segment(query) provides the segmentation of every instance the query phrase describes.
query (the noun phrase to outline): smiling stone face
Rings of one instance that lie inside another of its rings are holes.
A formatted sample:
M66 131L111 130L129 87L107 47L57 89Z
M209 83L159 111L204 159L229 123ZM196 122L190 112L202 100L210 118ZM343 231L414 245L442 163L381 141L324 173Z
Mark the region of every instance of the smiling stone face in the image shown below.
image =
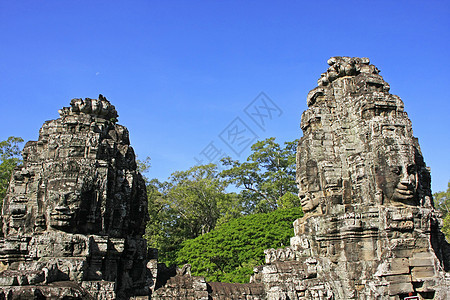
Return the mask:
M412 133L411 122L403 109L404 105L400 98L389 93L389 86L379 74L379 70L365 58L333 57L328 62L330 66L319 81L319 86L309 92L307 99L308 109L302 115L301 127L304 134L299 143L297 154L297 181L301 203L305 212L334 213L347 210L352 205L376 205L380 204L417 205L431 202L429 172L424 162L416 139Z
M382 191L384 199L389 202L399 202L411 205L418 205L418 193L419 179L418 170L419 168L415 160L415 148L411 145L397 145L397 147L390 145L385 147L378 151L375 160L375 179L377 188ZM386 148L391 150L390 152L386 152Z
M100 232L101 224L101 216L99 208L99 201L98 193L101 189L101 180L98 179L99 175L95 169L94 164L86 162L85 163L79 162L75 159L70 159L64 162L57 162L49 163L47 167L51 171L46 181L45 188L45 199L42 204L45 217L50 228L67 232L80 233L95 233Z
M302 208L304 212L308 212L314 210L318 206L320 202L323 197L323 193L320 182L320 177L318 169L317 162L313 160L306 161L306 166L303 170L302 175L298 181L299 191L298 195L301 201Z
M147 208L144 182L142 177L136 170L135 154L129 144L129 134L125 127L115 124L117 115L115 108L101 94L98 99L73 99L70 107L61 108L59 119L46 122L41 129L38 142L28 142L23 150L24 166L17 170L11 185L11 193L5 198L4 213L5 234L10 235L29 235L36 231L56 230L72 233L95 234L106 234L116 237L123 237L129 234L144 233Z
M425 299L447 299L450 294L450 288L441 275L450 269L450 247L439 227L442 223L439 212L433 207L430 185L430 172L423 159L417 139L413 136L412 127L401 99L389 93L389 86L379 74L379 70L365 58L333 57L328 61L329 67L321 76L316 87L307 94L308 109L302 113L301 126L303 136L298 143L296 179L299 190L299 196L305 215L294 222L294 236L290 241L290 248L266 250L266 265L259 269L254 279L265 283L268 299L398 299L403 299L409 294Z

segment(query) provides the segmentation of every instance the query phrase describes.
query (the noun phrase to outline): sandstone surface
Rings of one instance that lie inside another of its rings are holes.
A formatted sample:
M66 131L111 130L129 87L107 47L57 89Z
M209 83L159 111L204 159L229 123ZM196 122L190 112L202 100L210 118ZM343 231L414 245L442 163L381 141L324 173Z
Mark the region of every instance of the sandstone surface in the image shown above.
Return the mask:
M153 284L148 263L146 242L142 237L148 217L145 181L136 169L135 155L129 141L129 134L126 128L116 123L118 115L113 105L101 95L96 99L72 99L70 106L59 110L60 118L45 122L40 131L38 141L27 142L23 151L23 165L15 168L8 192L4 200L2 213L4 238L0 240L0 262L8 269L0 274L0 298L23 297L27 294L40 294L48 298L61 298L65 296L74 298L115 299L127 298L134 295L148 295Z
M334 57L328 60L329 68L318 80L318 86L309 92L307 99L308 109L302 114L301 125L303 136L299 142L297 153L297 180L300 197L305 216L294 223L295 236L291 240L291 246L283 249L270 249L266 251L266 265L258 268L252 280L264 284L268 299L403 299L409 295L424 299L450 299L449 278L450 260L449 246L440 230L442 223L439 212L434 209L430 185L431 181L430 172L424 161L417 138L413 136L411 124L400 98L389 93L390 87L379 74L379 70L365 58Z
M362 299L399 300L410 296L416 299L450 299L450 248L441 232L442 220L438 211L434 209L430 185L431 181L430 172L424 161L417 138L413 136L412 127L401 99L389 93L390 87L379 74L379 70L367 58L333 57L328 60L329 68L318 80L318 86L307 94L308 109L302 114L301 127L303 134L297 149L297 180L300 197L305 216L294 222L294 236L289 247L265 250L266 264L256 268L249 285L260 292L247 294L240 292L242 285L227 285L227 298L223 298L211 288L207 289L209 299L258 299L277 300L300 299ZM178 276L156 292L160 295L172 295L168 299L195 299L182 295L192 295L196 290L190 280L197 280L186 275L183 279ZM203 286L218 287L219 283L204 282Z

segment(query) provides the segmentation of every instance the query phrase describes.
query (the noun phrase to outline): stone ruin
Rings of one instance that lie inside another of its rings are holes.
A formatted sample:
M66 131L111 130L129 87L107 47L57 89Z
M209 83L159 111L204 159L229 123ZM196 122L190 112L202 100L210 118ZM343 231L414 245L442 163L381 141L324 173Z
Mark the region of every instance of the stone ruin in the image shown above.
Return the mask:
M440 215L433 207L430 171L425 165L417 139L413 136L411 124L400 98L389 93L390 87L379 74L379 70L365 58L335 57L328 60L329 68L318 81L318 86L309 92L307 99L308 109L302 114L301 127L304 134L299 143L297 151L297 180L301 202L305 215L294 222L294 236L289 247L282 249L270 249L266 251L266 265L257 268L252 281L264 284L267 299L404 299L408 296L414 296L418 299L450 299L450 258L450 248L440 230L442 223Z
M256 268L249 284L235 284L208 282L202 277L191 276L189 265L178 271L157 264L153 251L147 251L143 236L147 213L144 181L136 169L135 157L129 142L126 128L116 124L117 111L101 94L98 99L72 99L71 107L60 110L61 119L46 122L41 130L38 142L27 142L23 152L24 165L15 169L3 208L4 238L0 240L0 260L6 270L0 273L0 299L62 298L133 299L144 298L161 299L234 299L257 300L328 299L450 299L450 247L440 230L442 222L439 212L434 209L430 185L430 171L426 166L401 99L389 93L389 86L367 58L333 57L327 62L330 66L307 97L308 108L302 115L301 126L303 133L297 152L297 180L300 197L305 216L294 222L294 236L289 247L265 250L266 264Z
M265 250L266 264L256 268L249 287L254 289L252 293L239 292L243 287L237 284L227 286L228 292L217 292L218 284L205 282L202 278L176 275L165 287L155 291L155 299L263 299L272 300L307 299L407 299L450 299L450 247L440 230L442 222L439 212L433 208L430 171L425 165L417 139L413 136L411 124L400 98L389 93L390 87L379 74L379 70L365 58L334 57L327 61L330 66L318 81L318 86L309 92L307 99L308 109L302 114L301 127L304 134L299 143L297 153L297 180L301 202L305 215L294 222L294 236L289 247ZM190 297L202 283L207 290L202 298Z
M99 99L73 99L70 106L59 111L60 118L45 122L40 131L38 141L27 142L23 150L23 164L14 170L9 189L4 201L2 210L4 239L0 239L0 262L5 270L0 275L0 299L24 299L36 297L57 299L65 297L71 299L121 299L139 295L147 295L154 284L143 235L148 218L145 182L136 168L135 154L130 146L128 129L116 123L118 115L113 105L100 94Z

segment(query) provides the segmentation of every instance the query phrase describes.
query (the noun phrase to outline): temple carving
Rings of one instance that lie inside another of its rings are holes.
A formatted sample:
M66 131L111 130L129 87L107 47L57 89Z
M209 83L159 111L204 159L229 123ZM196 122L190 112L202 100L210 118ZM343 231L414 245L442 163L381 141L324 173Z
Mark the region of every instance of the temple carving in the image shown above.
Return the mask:
M303 136L299 142L297 153L297 180L301 202L305 215L294 222L294 235L288 248L266 251L266 265L259 267L252 280L264 284L267 299L403 299L409 295L424 299L449 299L450 248L440 230L441 223L440 214L433 208L430 171L425 163L417 140L413 135L411 124L400 98L389 93L390 87L379 74L379 70L365 58L334 57L328 60L329 68L318 80L318 86L309 92L307 98L308 109L302 114L301 125Z
M60 118L45 122L39 133L39 140L26 143L23 152L23 164L14 170L8 192L4 200L2 213L4 238L0 240L0 262L8 269L0 274L0 284L3 296L9 299L15 295L25 298L29 294L38 294L44 297L61 298L65 297L84 298L89 297L101 299L127 298L132 295L148 294L153 282L148 265L146 242L142 237L148 217L145 183L142 176L137 172L134 152L130 146L128 129L115 123L118 115L113 105L100 94L99 99L73 99L70 106L59 110Z

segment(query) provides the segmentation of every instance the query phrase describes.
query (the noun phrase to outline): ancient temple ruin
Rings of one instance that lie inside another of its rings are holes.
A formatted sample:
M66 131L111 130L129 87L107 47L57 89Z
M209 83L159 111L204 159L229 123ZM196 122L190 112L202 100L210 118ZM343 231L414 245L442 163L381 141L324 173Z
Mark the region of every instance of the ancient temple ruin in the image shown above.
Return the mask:
M295 234L289 247L265 250L267 264L255 268L250 284L235 284L208 282L202 277L191 276L188 265L177 271L158 265L152 251L147 251L145 241L142 237L147 219L147 204L144 180L136 170L135 158L125 127L117 124L117 111L101 94L97 99L73 99L70 107L61 109L59 119L45 122L37 142L28 142L23 150L24 164L15 170L2 208L4 238L0 240L0 261L4 271L0 273L0 299L44 297L83 299L205 299L285 300L300 299L365 299L398 300L413 296L417 299L450 299L450 247L440 230L442 222L439 212L433 206L430 172L425 163L401 98L389 93L389 86L379 74L379 70L365 58L334 57L328 60L329 69L321 75L317 86L307 96L308 109L303 113L301 120L302 137L297 150L297 180L300 197L305 216L293 223Z
M297 153L297 180L300 197L305 216L294 222L294 236L289 247L265 250L266 264L256 268L250 284L258 293L239 293L240 285L228 286L228 293L214 291L215 283L204 283L206 296L200 299L260 299L277 300L300 299L404 299L409 296L419 299L450 299L450 248L440 230L442 223L439 213L433 207L430 172L424 162L417 139L413 136L411 124L400 98L389 93L390 87L379 74L379 70L365 58L335 57L328 60L329 68L318 80L318 86L309 92L307 99L308 109L302 114L301 125L304 134L299 143ZM156 291L156 299L170 299L175 295L193 295L195 283L203 282L200 277L177 276L172 279L167 286ZM176 299L195 299L183 296Z
M0 274L0 298L15 297L19 299L34 296L61 298L65 297L106 299L125 298L136 295L148 295L152 277L148 268L146 242L142 237L148 217L145 181L136 169L135 154L130 146L128 129L116 123L118 115L111 103L100 95L98 99L73 99L70 106L59 111L60 118L45 122L39 133L39 140L27 142L23 151L23 164L14 170L9 189L4 201L2 210L4 239L0 239L0 262L8 269Z
M390 87L379 74L379 70L365 58L334 57L327 61L330 66L320 78L317 87L310 91L307 97L308 109L302 114L301 127L304 134L299 143L297 154L297 179L302 206L306 214L294 223L295 234L288 248L266 250L266 265L258 268L252 280L264 284L268 299L403 299L408 296L416 296L420 299L450 299L449 271L450 267L450 248L440 230L441 220L432 203L430 170L425 165L417 139L413 136L411 124L400 98L389 93Z

